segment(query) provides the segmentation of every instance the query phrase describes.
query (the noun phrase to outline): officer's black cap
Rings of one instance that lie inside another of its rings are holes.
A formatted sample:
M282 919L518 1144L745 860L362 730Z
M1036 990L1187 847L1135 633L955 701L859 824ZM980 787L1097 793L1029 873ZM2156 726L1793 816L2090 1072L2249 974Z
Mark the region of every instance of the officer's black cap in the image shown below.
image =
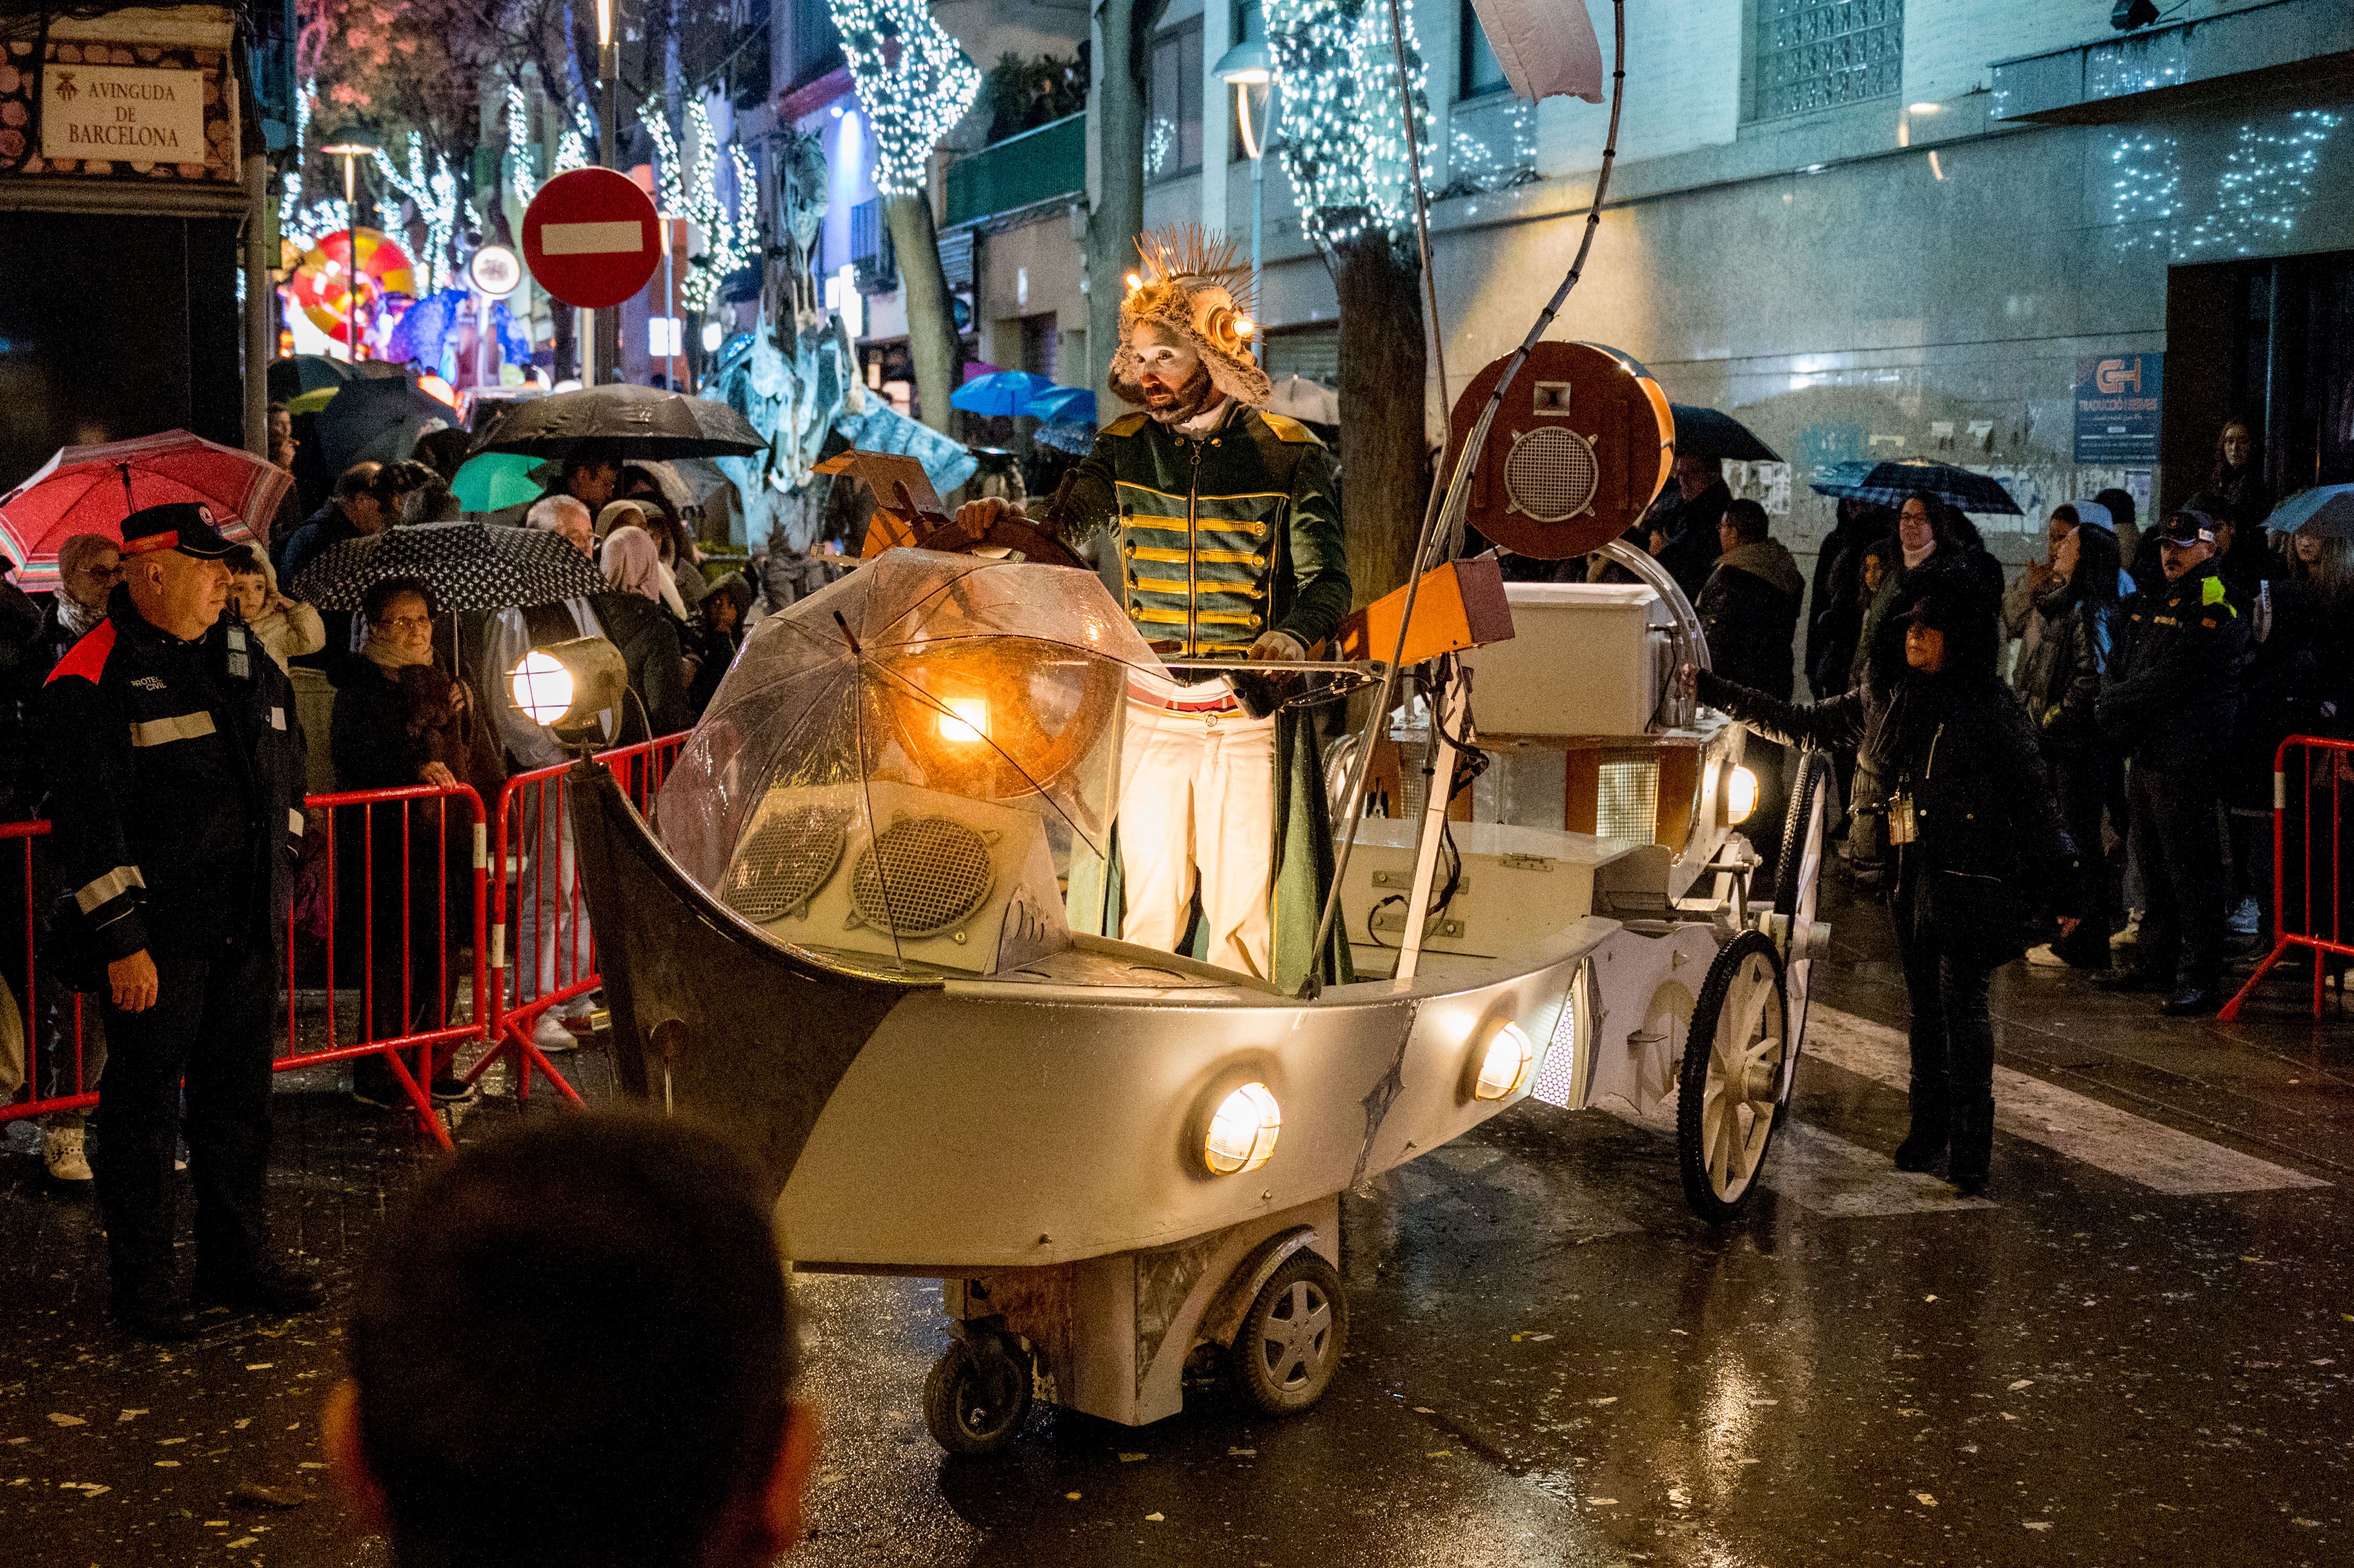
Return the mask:
M238 546L219 534L211 508L200 503L172 503L143 508L129 514L122 524L122 553L127 556L169 549L201 559L218 559L228 556Z
M2185 509L2170 514L2159 527L2160 542L2187 546L2201 543L2214 544L2214 520L2205 513Z

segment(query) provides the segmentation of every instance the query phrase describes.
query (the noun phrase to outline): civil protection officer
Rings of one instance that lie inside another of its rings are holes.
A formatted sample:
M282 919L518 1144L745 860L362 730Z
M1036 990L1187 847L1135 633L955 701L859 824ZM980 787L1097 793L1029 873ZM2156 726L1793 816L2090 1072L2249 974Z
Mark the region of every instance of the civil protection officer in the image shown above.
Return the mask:
M1119 344L1109 367L1110 390L1140 410L1108 423L1071 483L1070 516L1055 520L1075 538L1105 530L1117 537L1126 611L1153 651L1168 661L1299 661L1336 631L1352 597L1331 454L1303 424L1260 409L1272 387L1249 351L1253 328L1240 308L1248 273L1225 247L1191 229L1140 239L1144 267L1121 307ZM1199 947L1209 962L1291 985L1320 960L1311 951L1329 872L1331 840L1311 728L1295 714L1253 715L1226 676L1196 669L1130 674L1119 810L1119 936L1165 951L1180 947L1197 895L1206 932ZM1001 499L969 503L962 515L1013 509ZM1320 956L1327 980L1336 978L1336 955Z
M101 1080L93 1169L108 1239L114 1318L133 1335L160 1340L189 1338L198 1325L174 1268L174 1153L183 1118L196 1195L196 1302L285 1313L319 1306L324 1294L313 1276L270 1251L263 1190L270 1149L270 1024L292 873L302 839L302 744L287 678L237 619L224 620L230 549L202 504L175 503L136 511L123 523L125 581L113 589L106 618L62 657L40 694L48 813L69 895L59 906L69 958L105 997L110 1056Z
M2130 829L2144 858L2147 903L2134 967L2108 979L2109 989L2168 992L2158 1010L2171 1017L2209 1013L2220 1007L2224 885L2219 815L2226 758L2233 734L2247 626L2218 573L2213 521L2202 513L2184 510L2167 518L2158 538L2164 581L2158 589L2136 593L2126 602L2115 656L2104 677L2095 712L2100 728L2127 758Z

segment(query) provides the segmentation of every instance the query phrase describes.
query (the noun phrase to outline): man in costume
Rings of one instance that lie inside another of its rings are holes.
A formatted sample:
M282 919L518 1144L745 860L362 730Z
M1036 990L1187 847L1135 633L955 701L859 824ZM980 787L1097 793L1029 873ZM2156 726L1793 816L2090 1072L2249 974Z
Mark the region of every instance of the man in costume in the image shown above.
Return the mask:
M1352 602L1331 456L1306 426L1260 408L1272 386L1251 355L1246 268L1195 229L1140 240L1144 267L1123 304L1109 389L1139 409L1105 426L1049 523L1073 541L1107 532L1118 548L1124 608L1156 653L1171 662L1299 662L1335 632ZM1331 867L1331 832L1311 726L1298 711L1253 716L1227 676L1195 668L1131 673L1121 769L1117 892L1110 901L1123 939L1173 951L1184 943L1197 894L1204 928L1191 946L1210 962L1292 985L1307 973ZM978 525L1014 507L994 499L968 503L959 519ZM1327 979L1339 978L1345 950L1336 933L1323 961Z

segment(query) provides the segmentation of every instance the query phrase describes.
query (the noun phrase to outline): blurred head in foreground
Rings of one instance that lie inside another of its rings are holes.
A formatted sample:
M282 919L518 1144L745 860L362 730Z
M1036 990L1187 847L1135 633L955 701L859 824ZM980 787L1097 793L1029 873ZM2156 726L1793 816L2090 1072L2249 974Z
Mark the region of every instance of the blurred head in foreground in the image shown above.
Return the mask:
M796 1353L786 1281L768 1213L750 1169L715 1137L651 1118L568 1115L465 1150L420 1181L378 1245L355 1301L349 1331L350 1378L332 1395L323 1430L329 1458L364 1524L388 1536L400 1568L730 1568L767 1563L796 1542L815 1439L810 1413L787 1400Z

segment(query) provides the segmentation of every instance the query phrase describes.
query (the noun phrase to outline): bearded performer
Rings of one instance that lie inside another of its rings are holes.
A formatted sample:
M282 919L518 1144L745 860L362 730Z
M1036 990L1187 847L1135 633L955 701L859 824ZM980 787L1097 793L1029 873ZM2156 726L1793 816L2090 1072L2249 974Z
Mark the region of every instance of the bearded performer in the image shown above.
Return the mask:
M1305 425L1261 408L1273 388L1251 355L1246 277L1229 246L1191 228L1140 239L1143 270L1123 303L1108 385L1115 395L1139 409L1103 427L1053 521L1068 539L1115 533L1127 611L1155 652L1170 662L1300 661L1335 632L1352 602L1331 456ZM1193 668L1130 673L1118 818L1118 934L1125 940L1175 952L1184 944L1197 895L1203 925L1189 948L1209 962L1292 986L1307 974L1331 864L1331 828L1312 726L1298 710L1253 717L1227 676ZM1323 958L1326 980L1346 979L1346 948L1337 928ZM1010 505L991 499L967 504L959 518L980 525Z

